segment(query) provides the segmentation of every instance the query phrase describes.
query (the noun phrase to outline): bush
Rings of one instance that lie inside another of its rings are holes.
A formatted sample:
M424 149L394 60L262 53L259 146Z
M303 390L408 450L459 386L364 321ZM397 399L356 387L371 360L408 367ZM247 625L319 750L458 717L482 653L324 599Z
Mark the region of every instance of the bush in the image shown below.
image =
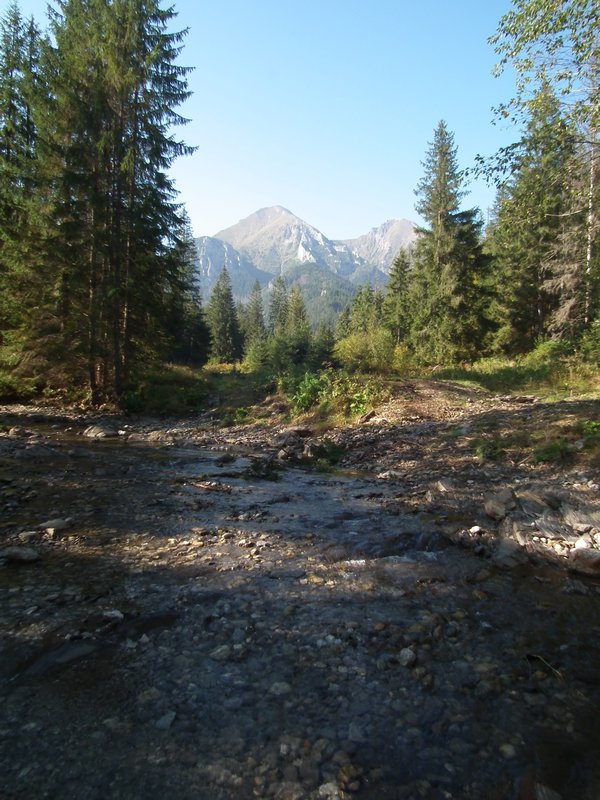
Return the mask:
M600 317L590 325L583 335L580 342L580 348L581 354L585 361L600 367Z
M377 328L368 332L351 334L337 342L334 348L334 355L344 368L352 372L371 372L388 373L393 369L394 353L394 343L391 333L383 328Z

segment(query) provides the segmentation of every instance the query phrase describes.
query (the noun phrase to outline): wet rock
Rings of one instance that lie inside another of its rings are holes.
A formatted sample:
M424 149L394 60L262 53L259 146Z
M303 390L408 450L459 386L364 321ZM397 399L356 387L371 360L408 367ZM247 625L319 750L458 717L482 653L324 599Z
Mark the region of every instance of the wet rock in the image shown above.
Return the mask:
M562 795L550 788L542 784L538 783L534 785L533 794L533 800L562 800Z
M231 656L231 647L228 645L221 645L209 653L210 658L216 661L223 662L227 661Z
M415 652L412 648L402 648L399 654L398 658L401 665L407 668L411 668L415 666L417 661L417 656Z
M167 711L161 718L156 721L155 726L158 730L166 731L170 729L176 717L176 711Z
M569 567L575 571L583 574L592 575L600 575L600 549L572 549L569 556Z
M0 550L0 558L10 562L25 563L32 563L38 561L40 558L40 554L32 548L21 546L10 546Z
M90 425L84 430L82 435L87 438L97 439L106 438L113 438L118 437L118 430L110 426L97 424L95 425Z
M284 696L291 693L292 690L290 685L286 682L282 681L280 682L276 682L271 685L268 692L274 696L279 697Z
M492 559L496 565L510 568L527 562L528 558L527 554L523 547L517 542L510 539L503 539L497 543L492 555Z
M53 534L67 529L72 525L72 518L54 518L38 524L39 529Z

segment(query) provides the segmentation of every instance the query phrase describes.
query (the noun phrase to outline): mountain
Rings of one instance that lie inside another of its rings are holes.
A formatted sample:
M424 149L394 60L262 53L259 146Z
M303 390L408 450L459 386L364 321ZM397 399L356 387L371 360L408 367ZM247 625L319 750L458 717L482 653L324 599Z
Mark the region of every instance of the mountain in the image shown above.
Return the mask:
M227 266L235 299L245 302L255 281L265 288L276 275L283 275L289 285L300 285L312 322L332 321L354 294L356 286L367 283L380 287L385 286L391 265L401 247L410 245L416 237L414 225L407 220L390 220L361 237L345 241L328 239L324 234L281 205L261 209L211 237L205 236L197 239L199 281L204 299L208 299L223 264Z
M233 294L236 300L243 302L249 298L253 284L258 281L262 287L270 281L273 275L256 267L250 259L226 242L214 237L204 236L196 239L197 256L198 282L204 303L206 303L218 278L223 264L227 268L231 281Z
M341 242L352 252L361 258L369 265L378 269L387 274L394 259L402 247L408 247L413 244L416 238L415 224L405 219L392 219L373 229L368 233L355 239Z
M325 237L322 233L281 206L275 206L261 209L232 226L215 234L215 238L223 240L250 258L256 266L275 275L284 274L292 267L304 263L312 263L344 277L350 276L362 263L360 256L356 256L342 243L335 243Z

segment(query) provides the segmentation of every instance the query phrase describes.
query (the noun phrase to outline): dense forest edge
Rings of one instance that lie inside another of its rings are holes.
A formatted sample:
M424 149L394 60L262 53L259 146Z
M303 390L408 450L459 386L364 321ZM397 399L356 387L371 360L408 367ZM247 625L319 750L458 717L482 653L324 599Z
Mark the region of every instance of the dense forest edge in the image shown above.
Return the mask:
M50 9L46 29L24 16L14 1L0 20L0 402L64 404L158 414L210 411L223 426L255 421L269 398L288 419L307 418L323 428L360 417L386 398L398 380L429 378L459 382L490 392L530 393L548 399L597 398L600 385L599 258L597 244L600 23L600 10L592 0L515 0L490 41L498 56L498 71L511 66L517 76L514 99L495 114L515 127L515 143L470 167L461 166L453 134L442 119L424 149L423 176L416 189L416 210L423 221L414 246L396 254L385 289L364 284L332 323L312 328L300 282L278 276L270 283L267 302L258 282L245 305L236 304L225 266L206 304L202 303L197 281L195 248L191 225L167 171L175 159L194 150L169 132L185 122L177 110L188 96L187 67L178 65L186 31L171 32L176 13L157 2L60 0ZM463 207L471 174L484 174L498 186L495 207L486 225L479 208ZM597 436L595 418L577 441Z

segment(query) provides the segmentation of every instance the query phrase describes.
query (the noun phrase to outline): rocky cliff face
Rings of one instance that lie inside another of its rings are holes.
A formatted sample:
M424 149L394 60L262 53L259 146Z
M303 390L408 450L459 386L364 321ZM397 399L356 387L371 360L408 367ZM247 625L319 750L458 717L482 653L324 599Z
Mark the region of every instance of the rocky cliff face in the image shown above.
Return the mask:
M208 298L223 264L229 270L235 299L243 302L248 296L254 281L266 286L273 277L281 274L300 284L308 297L315 294L311 289L312 284L324 274L336 277L336 287L350 298L355 286L367 282L381 286L385 284L392 261L401 247L410 245L415 239L414 224L406 220L390 220L361 237L345 241L332 240L282 206L274 206L259 210L234 225L219 232L213 237L197 238L199 281L204 298Z

